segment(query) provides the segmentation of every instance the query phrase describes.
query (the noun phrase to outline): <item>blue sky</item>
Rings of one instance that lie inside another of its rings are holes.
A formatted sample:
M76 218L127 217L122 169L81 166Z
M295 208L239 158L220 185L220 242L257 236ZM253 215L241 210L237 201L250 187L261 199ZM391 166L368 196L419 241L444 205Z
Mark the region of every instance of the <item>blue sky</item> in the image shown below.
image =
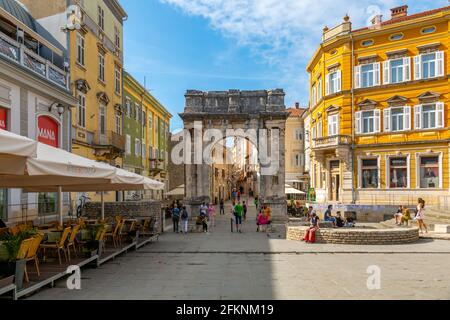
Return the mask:
M389 9L398 5L408 4L410 13L449 5L447 0L419 0L413 1L395 0L206 0L120 0L129 17L125 24L124 40L125 44L125 68L143 84L145 76L147 87L152 93L174 116L171 123L171 129L182 128L182 123L177 114L184 109L184 94L187 89L214 90L243 89L241 90L283 88L286 92L286 105L291 107L297 100L304 106L308 101L308 88L305 67L312 54L319 44L322 28L326 25L331 27L339 23L345 14L349 14L355 28L366 25L371 16L379 12L389 18Z

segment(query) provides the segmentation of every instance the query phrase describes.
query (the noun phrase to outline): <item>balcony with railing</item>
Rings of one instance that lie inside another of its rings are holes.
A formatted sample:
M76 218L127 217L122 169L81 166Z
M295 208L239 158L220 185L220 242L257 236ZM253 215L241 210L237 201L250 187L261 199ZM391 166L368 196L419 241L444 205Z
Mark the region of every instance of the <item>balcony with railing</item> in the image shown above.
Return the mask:
M333 136L330 136L313 139L313 149L334 149L341 146L350 146L351 142L351 137L346 135L337 135Z
M125 137L113 131L103 131L105 132L98 131L94 131L94 137L93 141L94 147L98 147L102 148L109 147L107 148L112 147L120 151L125 151Z
M58 67L48 60L47 60L29 49L23 44L19 43L2 32L0 32L0 56L1 56L15 63L24 67L39 76L46 79L64 89L69 90L69 77L68 73Z

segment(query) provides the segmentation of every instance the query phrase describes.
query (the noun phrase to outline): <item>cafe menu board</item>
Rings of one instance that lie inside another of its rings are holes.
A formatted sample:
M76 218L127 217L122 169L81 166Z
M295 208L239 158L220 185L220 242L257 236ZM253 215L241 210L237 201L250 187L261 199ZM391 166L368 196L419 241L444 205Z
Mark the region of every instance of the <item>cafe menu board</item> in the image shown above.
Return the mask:
M3 108L0 107L0 129L7 130L7 109Z
M55 147L59 147L59 124L55 120L50 117L46 116L40 116L38 119L38 141L51 146Z

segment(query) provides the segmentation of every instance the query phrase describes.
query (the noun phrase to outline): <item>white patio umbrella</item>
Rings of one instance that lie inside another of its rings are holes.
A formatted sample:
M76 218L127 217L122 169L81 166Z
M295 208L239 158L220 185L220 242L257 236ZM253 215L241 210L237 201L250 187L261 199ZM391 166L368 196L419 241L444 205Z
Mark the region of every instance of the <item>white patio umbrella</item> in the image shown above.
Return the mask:
M105 215L104 206L103 191L126 191L149 190L164 190L164 183L118 168L115 168L116 172L113 178L108 182L92 184L76 184L64 185L59 187L55 186L45 185L29 187L25 188L25 191L30 192L56 192L59 188L63 192L78 192L91 191L102 192L101 199L101 213L103 220Z
M36 157L37 149L37 143L36 141L23 136L19 135L0 129L0 174L15 174L23 172L25 165L25 161L27 157Z
M287 184L285 186L285 194L304 194L306 193L302 191L294 188L291 186Z
M180 185L166 193L167 196L183 196L185 193L185 185L183 184L181 185Z

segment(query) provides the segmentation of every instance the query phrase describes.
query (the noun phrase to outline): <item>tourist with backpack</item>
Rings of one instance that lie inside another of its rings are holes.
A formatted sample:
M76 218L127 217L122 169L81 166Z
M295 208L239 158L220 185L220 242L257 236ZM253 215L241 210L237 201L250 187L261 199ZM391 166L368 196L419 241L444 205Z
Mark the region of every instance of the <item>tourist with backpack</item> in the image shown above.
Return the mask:
M183 206L181 210L181 214L182 228L182 232L185 234L189 233L188 232L188 226L189 216L185 206Z
M180 213L180 209L175 205L172 211L173 229L173 230L175 233L179 233L179 227Z

